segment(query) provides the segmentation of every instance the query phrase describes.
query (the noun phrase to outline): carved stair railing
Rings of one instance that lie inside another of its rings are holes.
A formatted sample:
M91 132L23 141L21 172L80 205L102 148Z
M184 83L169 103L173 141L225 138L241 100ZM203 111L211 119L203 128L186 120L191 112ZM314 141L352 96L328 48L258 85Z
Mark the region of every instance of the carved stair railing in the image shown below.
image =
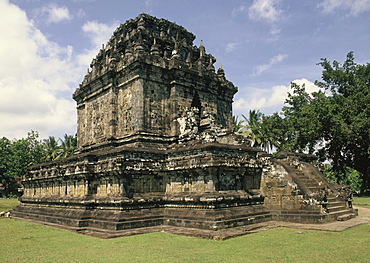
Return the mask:
M323 174L319 171L317 167L309 163L304 162L300 162L303 164L307 166L312 169L312 171L316 177L318 177L325 185L326 186L330 189L333 194L336 194L337 192L337 191L333 185L328 182L328 181Z
M302 192L306 199L312 196L312 192L300 179L295 172L293 168L290 167L290 165L282 161L279 161L275 159L272 159L273 162L281 166L288 172L292 179L294 183L296 183L298 187Z

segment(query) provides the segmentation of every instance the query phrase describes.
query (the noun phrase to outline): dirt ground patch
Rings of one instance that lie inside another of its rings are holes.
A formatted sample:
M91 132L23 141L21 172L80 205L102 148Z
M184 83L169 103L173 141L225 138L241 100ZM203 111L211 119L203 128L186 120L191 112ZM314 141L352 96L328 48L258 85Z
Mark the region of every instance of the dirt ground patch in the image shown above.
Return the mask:
M362 217L370 217L370 205L369 208L367 208L359 206L354 206L355 209L358 209L359 216Z

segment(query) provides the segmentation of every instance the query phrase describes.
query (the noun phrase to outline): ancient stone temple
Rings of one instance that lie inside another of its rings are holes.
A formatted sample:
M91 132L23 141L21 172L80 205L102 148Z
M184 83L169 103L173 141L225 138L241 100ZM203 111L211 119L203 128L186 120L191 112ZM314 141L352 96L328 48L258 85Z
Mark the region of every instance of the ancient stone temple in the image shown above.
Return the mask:
M272 156L257 148L253 148L240 136L232 133L232 101L237 89L226 77L221 65L216 71L214 66L216 59L207 53L202 41L198 47L194 45L195 36L180 26L163 19L142 14L118 27L107 44L103 46L91 63L90 68L73 97L77 101L78 121L78 151L71 157L30 167L23 177L24 195L20 198L21 204L12 211L12 217L62 226L82 233L105 237L112 237L157 231L161 231L221 239L250 232L254 229L268 225L269 221L276 220L323 223L335 220L342 220L355 216L355 212L326 180L315 166L315 156L288 153Z

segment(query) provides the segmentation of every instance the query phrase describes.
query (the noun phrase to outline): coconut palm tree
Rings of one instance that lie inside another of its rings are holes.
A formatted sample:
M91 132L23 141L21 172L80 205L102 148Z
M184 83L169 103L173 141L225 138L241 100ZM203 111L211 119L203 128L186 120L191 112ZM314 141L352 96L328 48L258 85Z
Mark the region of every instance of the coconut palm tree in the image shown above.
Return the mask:
M64 158L72 155L74 152L76 148L77 144L77 140L76 136L64 134L64 138L62 139L61 140L60 152L60 157Z
M243 120L238 120L238 116L234 116L232 117L233 133L239 134L244 127L243 122L245 121Z
M44 139L43 142L45 152L43 157L43 161L52 161L57 159L60 158L60 152L61 154L60 148L58 144L58 140L53 136L49 136L49 138L48 139Z
M244 135L251 143L251 147L258 147L268 151L272 149L275 143L274 142L273 137L268 127L264 123L266 116L258 110L249 110L249 116L242 115L246 123L245 128Z

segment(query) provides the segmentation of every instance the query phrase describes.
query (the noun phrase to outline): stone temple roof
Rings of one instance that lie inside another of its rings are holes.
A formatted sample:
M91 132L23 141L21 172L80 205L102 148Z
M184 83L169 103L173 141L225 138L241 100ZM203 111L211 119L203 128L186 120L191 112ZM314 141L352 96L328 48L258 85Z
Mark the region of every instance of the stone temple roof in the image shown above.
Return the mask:
M181 26L167 20L154 17L147 14L140 14L137 18L129 20L119 26L114 32L107 44L102 46L96 57L92 61L85 77L79 88L74 94L74 98L78 97L80 89L107 73L118 72L134 62L139 60L165 68L180 68L184 70L188 70L202 76L208 76L213 79L221 81L232 86L231 88L237 90L230 82L226 80L224 71L221 66L216 72L213 64L217 61L211 54L207 54L202 41L200 41L200 46L193 45L196 36Z

